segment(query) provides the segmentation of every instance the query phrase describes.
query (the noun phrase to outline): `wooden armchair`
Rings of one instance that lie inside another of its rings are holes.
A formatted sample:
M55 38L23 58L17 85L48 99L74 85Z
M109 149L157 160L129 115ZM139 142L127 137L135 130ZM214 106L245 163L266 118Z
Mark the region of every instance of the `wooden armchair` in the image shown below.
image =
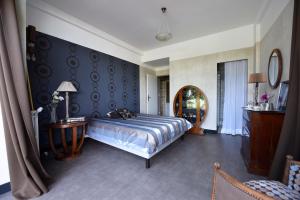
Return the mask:
M287 186L289 177L290 167L291 165L295 165L300 166L300 162L292 160L292 156L287 156L287 159L283 179L283 184L279 182L266 180L251 181L243 183L239 181L222 170L219 163L214 163L214 170L213 185L211 199L214 200L231 200L235 199L244 200L251 200L256 199L263 200L280 199L280 195L284 196L289 198L287 199L300 199L300 191L294 190ZM269 191L265 194L260 191ZM275 191L276 194L271 194Z
M222 170L219 163L215 163L214 166L214 170L213 185L211 199L214 200L232 200L236 199L241 200L253 200L257 199L262 200L274 200L266 195L256 191L245 185L244 184L228 174Z
M293 165L299 165L300 167L300 161L296 161L292 159L294 158L290 155L287 155L286 158L286 163L284 172L283 176L282 181L285 185L288 185L289 174L290 170L290 166Z

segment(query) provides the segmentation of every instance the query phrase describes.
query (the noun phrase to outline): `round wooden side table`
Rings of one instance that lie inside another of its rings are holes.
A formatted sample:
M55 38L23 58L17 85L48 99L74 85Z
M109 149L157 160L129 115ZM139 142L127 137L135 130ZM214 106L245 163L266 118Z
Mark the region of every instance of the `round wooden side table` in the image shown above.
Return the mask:
M56 159L61 160L68 160L76 158L80 153L83 144L87 126L87 121L82 121L78 122L66 122L60 123L62 122L53 123L48 125L48 131L49 145L51 149L54 154ZM60 134L61 132L61 142L63 147L63 151L62 152L56 149L53 139L53 133L54 133L53 129L61 129ZM66 139L66 129L71 129L72 135L72 144L69 148ZM79 144L77 144L77 139L78 129L81 128L81 135L79 140Z

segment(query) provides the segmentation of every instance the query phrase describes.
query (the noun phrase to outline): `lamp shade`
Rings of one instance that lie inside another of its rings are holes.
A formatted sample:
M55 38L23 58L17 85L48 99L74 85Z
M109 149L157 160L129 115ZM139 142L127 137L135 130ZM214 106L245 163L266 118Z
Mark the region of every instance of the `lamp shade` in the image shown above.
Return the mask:
M263 83L267 81L265 74L261 73L252 73L251 75L250 73L249 79L249 83Z
M73 82L67 81L63 81L59 86L57 89L57 91L62 92L77 92L77 90L73 84L71 83Z

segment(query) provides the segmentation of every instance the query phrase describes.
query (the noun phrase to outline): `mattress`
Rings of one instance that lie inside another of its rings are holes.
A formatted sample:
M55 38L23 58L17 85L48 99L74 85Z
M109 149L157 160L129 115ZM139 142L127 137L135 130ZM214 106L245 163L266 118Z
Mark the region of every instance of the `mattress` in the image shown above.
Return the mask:
M158 149L171 141L184 133L192 127L192 124L185 119L181 118L150 115L142 114L138 114L137 117L129 118L125 120L121 119L116 119L104 118L98 119L94 118L90 119L88 128L87 133L88 136L96 140L106 142L104 143L110 144L117 147L123 147L128 150L129 149L134 151L141 152L148 154L152 154Z

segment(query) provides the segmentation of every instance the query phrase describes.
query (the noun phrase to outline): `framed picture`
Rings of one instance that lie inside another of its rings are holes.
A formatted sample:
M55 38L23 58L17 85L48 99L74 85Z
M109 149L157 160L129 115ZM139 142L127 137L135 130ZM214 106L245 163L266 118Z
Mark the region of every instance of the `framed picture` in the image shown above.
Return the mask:
M276 109L280 111L284 111L286 110L287 100L288 90L289 86L288 81L285 81L280 83L280 87L278 96Z

